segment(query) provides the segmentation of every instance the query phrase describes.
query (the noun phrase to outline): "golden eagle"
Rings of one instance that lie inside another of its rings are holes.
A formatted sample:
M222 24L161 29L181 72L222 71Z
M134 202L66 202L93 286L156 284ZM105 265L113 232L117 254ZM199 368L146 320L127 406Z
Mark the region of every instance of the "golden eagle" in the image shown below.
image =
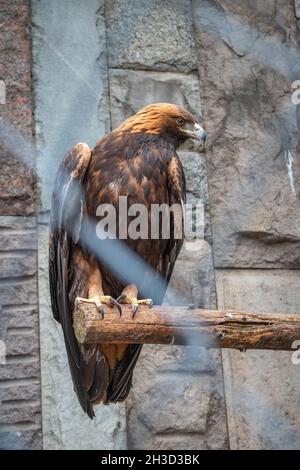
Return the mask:
M127 196L129 207L135 203L143 204L149 212L152 204L162 204L185 203L185 177L176 149L190 137L205 143L205 133L192 115L174 104L160 103L146 106L96 143L92 150L84 143L76 144L64 158L59 168L54 187L51 210L49 248L49 265L50 287L53 316L62 326L74 388L83 410L93 419L93 404L103 403L107 404L125 400L131 387L133 370L141 349L141 345L112 344L78 345L73 331L72 314L76 300L94 302L103 314L102 303L120 308L119 303L130 303L134 315L140 303L151 306L152 300L157 304L161 303L176 260L183 243L183 235L179 239L174 236L176 222L174 216L170 218L170 239L159 238L137 239L128 238L122 242L145 262L136 282L123 282L106 263L101 261L83 233L85 221L96 220L97 207L102 204L112 204L118 210L119 196ZM161 276L160 289L153 288L153 272ZM105 240L97 240L99 249L105 250ZM149 298L139 300L141 293Z

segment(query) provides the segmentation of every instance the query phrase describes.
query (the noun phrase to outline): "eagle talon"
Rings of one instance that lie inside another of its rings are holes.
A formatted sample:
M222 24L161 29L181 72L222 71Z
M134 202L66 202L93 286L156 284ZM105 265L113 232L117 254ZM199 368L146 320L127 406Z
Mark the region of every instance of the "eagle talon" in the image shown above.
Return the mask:
M128 297L124 294L121 294L117 297L116 301L118 304L122 303L126 303L124 302L127 298Z
M138 310L138 306L140 305L137 304L132 304L132 309L131 307L132 313L132 319L134 319L137 311Z
M102 321L104 318L104 314L105 314L103 306L101 303L95 303L96 307L97 307L98 311L101 315Z
M98 295L100 296L96 296L89 298L76 297L75 301L75 305L76 307L81 303L91 303L95 305L102 317L103 320L105 312L104 311L103 304L107 305L111 308L116 307L118 310L120 317L122 316L122 310L120 305L117 300L116 300L110 296L106 295Z
M153 300L149 298L148 299L144 299L138 300L138 299L134 297L130 297L126 294L122 293L117 299L116 301L122 304L127 304L131 305L132 317L132 319L134 319L139 306L140 305L147 305L150 309L153 305Z
M119 300L116 300L112 298L111 301L111 307L116 307L118 309L120 318L121 318L122 314L122 310L121 306L118 301Z
M120 317L122 316L122 310L120 305L117 299L116 301L113 297L109 296L105 296L105 302L102 298L102 302L107 304L110 308L116 307L118 310Z

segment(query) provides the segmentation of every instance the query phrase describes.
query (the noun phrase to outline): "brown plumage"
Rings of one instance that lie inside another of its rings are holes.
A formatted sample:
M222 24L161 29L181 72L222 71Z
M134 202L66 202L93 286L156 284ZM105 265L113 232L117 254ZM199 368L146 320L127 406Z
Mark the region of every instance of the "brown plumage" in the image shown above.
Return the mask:
M76 297L105 300L104 296L118 297L122 292L125 301L136 298L140 293L157 303L161 303L177 257L183 242L183 235L179 240L174 237L176 219L171 215L170 239L127 239L122 241L148 264L134 284L126 283L108 268L86 242L83 236L85 220L95 220L97 207L104 203L113 204L118 212L118 196L128 196L128 207L136 203L144 204L150 215L151 204L185 203L185 180L182 166L176 152L177 147L188 138L195 138L203 142L206 136L190 113L175 105L161 103L148 106L127 120L115 130L102 138L91 151L86 144L76 144L65 157L59 169L54 187L51 210L49 260L50 286L53 316L62 325L74 387L83 410L92 418L94 414L92 405L98 403L107 404L124 400L129 392L132 380L132 373L141 349L141 345L79 345L75 338L72 323L72 313ZM98 249L105 249L105 241L97 240ZM161 277L159 282L152 282L157 272ZM151 232L151 221L149 216L149 236Z

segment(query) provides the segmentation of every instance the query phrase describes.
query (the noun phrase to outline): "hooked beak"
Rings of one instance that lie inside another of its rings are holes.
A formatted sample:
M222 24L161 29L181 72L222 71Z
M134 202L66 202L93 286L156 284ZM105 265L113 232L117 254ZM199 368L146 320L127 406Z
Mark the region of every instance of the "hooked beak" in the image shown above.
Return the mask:
M206 139L206 133L202 127L197 123L195 123L194 129L195 130L190 133L192 134L191 137L199 141L203 144L205 143Z
M206 133L202 127L197 123L195 123L194 128L193 130L187 130L183 131L187 134L188 134L189 138L192 138L199 141L203 146L206 140Z

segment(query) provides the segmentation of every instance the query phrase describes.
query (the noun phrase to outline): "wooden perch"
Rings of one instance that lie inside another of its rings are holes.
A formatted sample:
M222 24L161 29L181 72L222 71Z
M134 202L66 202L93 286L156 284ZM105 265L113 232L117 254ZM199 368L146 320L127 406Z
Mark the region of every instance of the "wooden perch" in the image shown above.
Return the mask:
M292 350L297 348L292 346L293 342L300 339L300 315L294 314L270 314L250 313L226 310L217 311L179 307L155 306L151 309L145 306L140 306L135 318L132 319L130 307L126 305L122 306L123 313L121 319L117 310L104 306L105 316L103 321L94 304L82 303L75 308L74 315L74 329L77 340L82 344L101 343L137 343L168 344L202 346L209 348L233 348L241 350L252 349L287 350Z

